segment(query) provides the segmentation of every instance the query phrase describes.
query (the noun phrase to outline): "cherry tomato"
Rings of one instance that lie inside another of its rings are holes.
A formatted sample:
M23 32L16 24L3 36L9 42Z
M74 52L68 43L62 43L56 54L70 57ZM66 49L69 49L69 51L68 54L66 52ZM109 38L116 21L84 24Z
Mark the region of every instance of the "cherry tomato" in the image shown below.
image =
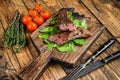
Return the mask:
M39 18L39 16L35 16L33 19L35 23L36 22L37 25L39 26L44 23L44 19L40 16Z
M32 18L29 16L23 16L22 18L22 22L26 25L31 21L32 21Z
M27 30L29 30L31 32L35 31L37 29L37 25L32 21L28 23L27 26Z
M30 9L29 11L29 15L33 17L36 15L37 15L37 10L34 10Z
M40 14L45 20L49 18L51 14L50 13L49 11L43 11L45 12L40 12Z
M35 7L36 10L38 11L42 11L43 7L42 5L37 4Z

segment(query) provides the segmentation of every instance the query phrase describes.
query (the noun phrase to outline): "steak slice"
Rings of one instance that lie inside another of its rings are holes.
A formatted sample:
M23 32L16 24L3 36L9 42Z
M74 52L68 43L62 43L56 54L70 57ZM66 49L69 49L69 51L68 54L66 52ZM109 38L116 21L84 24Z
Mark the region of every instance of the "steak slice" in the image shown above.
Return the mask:
M68 12L66 9L62 9L64 10L60 10L59 13L57 23L57 25L61 31L75 31L76 29L76 28L72 21L69 19Z
M60 32L56 34L52 35L48 38L49 41L54 42L59 45L61 45L67 42L76 38L81 38L79 37L86 38L92 35L92 33L86 29L84 29L78 28L77 30L72 32L68 31L64 32Z

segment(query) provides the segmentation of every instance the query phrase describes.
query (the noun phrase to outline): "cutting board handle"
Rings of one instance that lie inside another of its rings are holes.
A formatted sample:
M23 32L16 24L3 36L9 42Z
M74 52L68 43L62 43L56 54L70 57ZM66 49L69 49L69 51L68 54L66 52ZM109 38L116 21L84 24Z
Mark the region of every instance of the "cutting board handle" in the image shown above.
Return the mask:
M46 67L47 69L49 65L51 61L51 60L50 56L46 54L47 55L42 55L37 57L37 58L32 61L30 65L27 66L29 67L24 68L19 74L22 79L23 77L23 80L38 80L38 79L46 69Z

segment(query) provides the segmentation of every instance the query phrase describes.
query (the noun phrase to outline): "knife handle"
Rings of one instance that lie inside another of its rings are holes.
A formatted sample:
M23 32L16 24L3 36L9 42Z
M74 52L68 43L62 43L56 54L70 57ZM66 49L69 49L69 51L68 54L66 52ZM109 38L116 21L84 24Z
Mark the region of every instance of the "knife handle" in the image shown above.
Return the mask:
M109 56L102 60L104 63L107 63L114 59L118 58L119 56L120 58L120 51L117 51L117 52Z
M93 60L103 52L112 45L115 41L114 39L111 39L109 40L100 47L91 57Z

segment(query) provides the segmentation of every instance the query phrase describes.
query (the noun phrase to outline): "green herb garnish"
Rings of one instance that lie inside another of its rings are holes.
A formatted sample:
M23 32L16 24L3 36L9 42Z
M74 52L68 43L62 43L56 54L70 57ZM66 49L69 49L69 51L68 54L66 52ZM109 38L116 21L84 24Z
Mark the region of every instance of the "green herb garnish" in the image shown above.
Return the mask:
M81 38L77 38L79 39L75 39L73 40L75 44L82 45L86 44L86 40Z
M76 19L72 22L75 24L76 28L82 27L81 28L87 29L87 24L85 20L80 20Z
M74 22L74 16L73 16L71 11L69 11L68 14L69 17L72 22Z
M76 20L73 21L74 25L75 23L76 28L80 27L81 25L81 21L76 19Z
M75 52L74 43L71 41L63 45L55 47L58 49L58 51L63 52Z
M46 33L42 33L38 35L38 38L46 39L51 35L47 33Z
M82 20L81 24L81 28L87 29L87 24L85 20Z
M26 42L25 35L24 26L22 22L21 21L21 16L19 12L17 10L13 20L12 21L8 26L6 30L5 31L4 35L3 36L3 42L6 48L11 49L11 47L14 51L16 53L20 52L23 47L25 46Z

